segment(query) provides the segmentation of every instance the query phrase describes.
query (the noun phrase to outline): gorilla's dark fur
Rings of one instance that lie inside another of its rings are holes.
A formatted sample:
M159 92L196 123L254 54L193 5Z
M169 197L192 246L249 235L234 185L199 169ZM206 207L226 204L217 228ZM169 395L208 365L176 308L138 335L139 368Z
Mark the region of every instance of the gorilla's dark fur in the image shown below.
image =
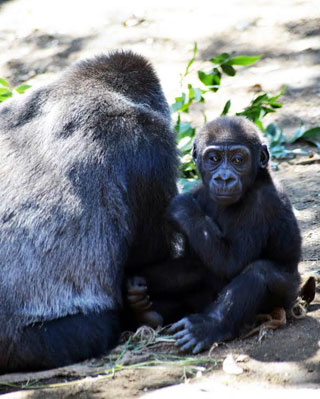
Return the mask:
M184 317L172 326L170 331L175 333L176 343L182 350L197 353L208 348L215 342L225 341L239 336L246 324L253 321L257 313L267 313L278 307L290 308L297 297L300 279L298 268L301 252L301 241L299 228L288 197L274 182L268 167L269 155L267 147L261 142L258 129L250 120L239 117L221 117L205 125L196 135L193 156L202 181L193 191L176 196L169 206L168 215L185 238L185 252L181 259L173 259L142 272L143 282L140 286L130 279L128 287L128 302L137 318L152 325L160 320L166 324L180 317ZM147 289L154 307L146 307L146 301L141 300Z
M171 331L176 331L177 344L184 350L191 350L196 353L211 346L215 342L221 342L238 336L244 325L253 320L256 314L268 312L277 307L290 307L297 296L300 278L298 271L298 265L301 254L301 241L299 228L289 200L285 193L274 183L268 167L269 155L267 147L261 142L258 130L254 124L245 118L237 117L222 117L208 123L196 135L193 154L202 182L194 192L177 196L170 205L170 214L180 230L184 233L192 249L202 262L208 273L205 282L211 282L212 302L198 314L185 318L173 325Z
M170 251L170 231L162 216L170 200L176 193L176 172L177 160L174 135L170 127L169 109L154 71L145 59L130 52L116 52L78 63L61 76L57 81L33 92L5 102L0 109L0 368L1 372L55 367L104 353L117 342L119 331L119 311L122 301L122 283L124 270L166 259Z

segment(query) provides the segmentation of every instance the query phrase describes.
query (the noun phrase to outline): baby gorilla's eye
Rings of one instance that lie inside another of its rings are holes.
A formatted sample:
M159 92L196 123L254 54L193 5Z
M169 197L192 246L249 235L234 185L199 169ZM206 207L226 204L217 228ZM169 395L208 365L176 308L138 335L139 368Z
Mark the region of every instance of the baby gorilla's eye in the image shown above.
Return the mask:
M232 159L232 161L235 165L239 165L242 164L243 160L243 158L239 156L235 157Z
M214 163L218 163L221 159L221 157L217 154L210 154L209 156L209 160Z

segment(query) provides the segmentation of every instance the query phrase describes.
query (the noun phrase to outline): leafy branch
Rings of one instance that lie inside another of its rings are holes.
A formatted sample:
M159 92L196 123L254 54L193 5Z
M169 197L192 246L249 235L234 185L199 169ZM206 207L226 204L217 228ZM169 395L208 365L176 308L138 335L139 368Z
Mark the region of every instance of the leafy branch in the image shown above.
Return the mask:
M30 88L32 86L25 84L21 85L16 88L15 89L10 87L9 83L5 80L1 78L0 79L0 102L2 102L12 97L16 91L19 94L23 94L26 90Z
M210 67L207 71L201 70L196 71L198 84L195 86L190 83L186 84L184 89L181 94L177 97L171 107L173 115L176 115L175 120L174 128L177 134L177 142L181 157L180 180L183 190L189 189L194 183L198 176L196 169L192 161L192 144L196 131L191 122L185 121L183 115L189 113L190 107L194 104L204 104L208 96L218 92L221 87L222 80L224 76L234 77L237 73L237 67L244 66L249 66L260 60L261 56L252 56L242 55L234 56L227 53L223 53L208 60ZM264 128L263 118L270 113L273 113L283 106L277 101L285 91L285 86L280 92L273 96L268 93L262 93L253 98L247 107L234 114L244 116L255 123L269 142L269 148L273 159L280 159L291 158L298 154L304 154L308 153L299 149L289 149L286 145L303 140L320 148L320 127L315 127L311 129L307 130L302 126L296 131L291 139L287 139L281 128L272 123ZM196 59L198 49L195 43L192 57L188 63L185 71L181 77L181 87L183 87L185 79L191 72L191 67L194 63ZM231 104L230 98L225 104L220 115L226 115L230 112Z

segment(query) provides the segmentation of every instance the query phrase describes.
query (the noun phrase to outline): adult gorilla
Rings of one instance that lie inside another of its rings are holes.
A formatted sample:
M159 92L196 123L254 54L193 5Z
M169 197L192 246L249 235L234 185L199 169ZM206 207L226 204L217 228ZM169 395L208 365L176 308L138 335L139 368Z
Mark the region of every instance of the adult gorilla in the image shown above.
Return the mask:
M57 367L105 353L116 344L119 332L119 312L122 301L122 282L125 270L167 259L170 251L170 229L165 223L163 215L170 200L176 193L176 172L177 160L174 135L170 127L169 109L154 71L145 59L130 52L116 52L76 64L55 82L26 95L5 102L0 109L0 366L1 372Z

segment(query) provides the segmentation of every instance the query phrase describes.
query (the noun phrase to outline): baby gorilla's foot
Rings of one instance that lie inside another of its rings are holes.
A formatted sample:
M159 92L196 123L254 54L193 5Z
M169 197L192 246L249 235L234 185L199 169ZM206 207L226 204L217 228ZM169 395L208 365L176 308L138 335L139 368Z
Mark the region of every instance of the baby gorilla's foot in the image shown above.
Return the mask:
M153 328L163 325L163 319L160 314L152 310L152 303L150 299L149 295L147 295L147 287L146 280L142 277L138 276L134 276L127 279L127 298L129 306L133 311L135 316L135 320L141 325L147 325Z

